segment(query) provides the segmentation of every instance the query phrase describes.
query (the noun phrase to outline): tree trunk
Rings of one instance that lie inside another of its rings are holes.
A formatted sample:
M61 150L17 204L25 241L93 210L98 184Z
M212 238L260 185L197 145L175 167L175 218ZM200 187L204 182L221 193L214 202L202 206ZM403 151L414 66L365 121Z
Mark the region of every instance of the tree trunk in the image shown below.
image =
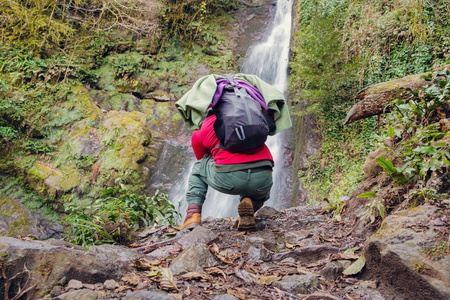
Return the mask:
M432 83L431 81L426 81L421 77L432 73L428 72L423 74L411 75L403 78L377 84L365 88L357 93L354 100L358 101L349 111L343 125L351 123L355 121L388 112L390 111L389 103L396 99L407 100L410 96L404 92L404 89L409 88L412 90L417 90ZM450 71L450 65L446 65L435 70L436 71L446 68Z

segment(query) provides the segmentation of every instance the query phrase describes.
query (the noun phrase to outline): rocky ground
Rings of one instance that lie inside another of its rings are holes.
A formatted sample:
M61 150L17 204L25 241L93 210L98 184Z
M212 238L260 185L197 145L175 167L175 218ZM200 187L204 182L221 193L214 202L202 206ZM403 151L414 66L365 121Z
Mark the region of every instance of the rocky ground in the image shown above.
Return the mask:
M368 240L357 235L350 220L334 221L317 206L291 208L281 211L264 206L257 214L258 232L236 232L234 219L208 219L200 226L191 231L180 231L169 227L149 228L140 234L141 241L127 247L106 245L91 247L89 253L80 247L56 240L38 241L0 237L0 258L2 273L2 293L9 292L3 299L211 299L412 299L449 299L450 258L448 254L449 212L433 206L421 206L407 212L399 212L386 218L380 230Z

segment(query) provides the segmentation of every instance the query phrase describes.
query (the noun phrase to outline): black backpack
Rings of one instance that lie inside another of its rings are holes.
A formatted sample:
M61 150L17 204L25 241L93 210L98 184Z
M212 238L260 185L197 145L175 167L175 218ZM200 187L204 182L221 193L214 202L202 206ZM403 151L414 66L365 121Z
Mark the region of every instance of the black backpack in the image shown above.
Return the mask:
M224 87L222 95L217 103L212 109L217 118L214 124L214 130L220 142L220 147L232 153L250 153L264 145L268 135L276 129L275 123L272 117L261 106L259 102L251 97L244 87L237 87L233 80L233 75L224 75L230 84Z

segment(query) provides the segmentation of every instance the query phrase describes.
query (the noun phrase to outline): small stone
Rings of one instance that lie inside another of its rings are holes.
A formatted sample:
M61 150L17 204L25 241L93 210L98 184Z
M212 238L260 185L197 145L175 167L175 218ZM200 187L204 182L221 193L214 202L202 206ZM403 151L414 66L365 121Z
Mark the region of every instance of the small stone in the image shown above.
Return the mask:
M295 259L291 257L288 257L284 259L279 263L283 263L281 264L285 263L289 264L291 263L295 263Z
M62 290L61 286L56 286L51 290L50 294L52 297L56 297L62 294Z
M87 289L91 290L95 290L96 289L94 284L89 284L83 283L83 286Z
M100 290L104 289L104 287L103 283L95 283L94 285L96 290Z
M140 283L136 286L135 290L142 290L148 287L148 284L146 283L140 282L142 283Z
M283 213L279 211L272 207L268 206L263 206L262 208L258 210L255 214L255 217L258 219L269 219L273 217L277 217L282 215Z
M134 292L129 295L127 295L122 299L125 300L152 300L156 299L161 300L175 300L177 299L167 294L160 292L156 292L144 290L140 290Z
M218 295L213 298L213 300L237 300L239 299L229 294L224 294L222 295Z
M333 280L339 277L342 273L344 269L341 263L332 261L326 264L324 267L320 272L320 274L329 280Z
M282 280L273 282L273 286L290 293L299 294L308 294L319 285L317 276L312 274L307 274L303 275L297 275L285 276Z
M67 283L67 279L66 277L62 277L58 282L58 285L63 286L65 286Z
M247 261L251 263L260 262L261 260L261 249L251 246L248 250L248 257Z
M70 280L66 288L66 290L77 290L82 288L83 287L83 283L81 281L72 279L73 280Z
M117 284L118 283L114 280L110 279L111 280L106 280L104 283L104 288L108 290L114 290L116 288Z

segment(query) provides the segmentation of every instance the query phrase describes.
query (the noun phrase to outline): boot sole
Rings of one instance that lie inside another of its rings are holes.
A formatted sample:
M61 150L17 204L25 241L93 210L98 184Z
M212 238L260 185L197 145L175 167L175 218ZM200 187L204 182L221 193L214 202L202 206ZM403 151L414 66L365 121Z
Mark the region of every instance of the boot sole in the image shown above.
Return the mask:
M254 215L254 211L253 206L251 200L243 200L239 203L238 207L239 221L237 230L240 231L256 231L256 227Z

